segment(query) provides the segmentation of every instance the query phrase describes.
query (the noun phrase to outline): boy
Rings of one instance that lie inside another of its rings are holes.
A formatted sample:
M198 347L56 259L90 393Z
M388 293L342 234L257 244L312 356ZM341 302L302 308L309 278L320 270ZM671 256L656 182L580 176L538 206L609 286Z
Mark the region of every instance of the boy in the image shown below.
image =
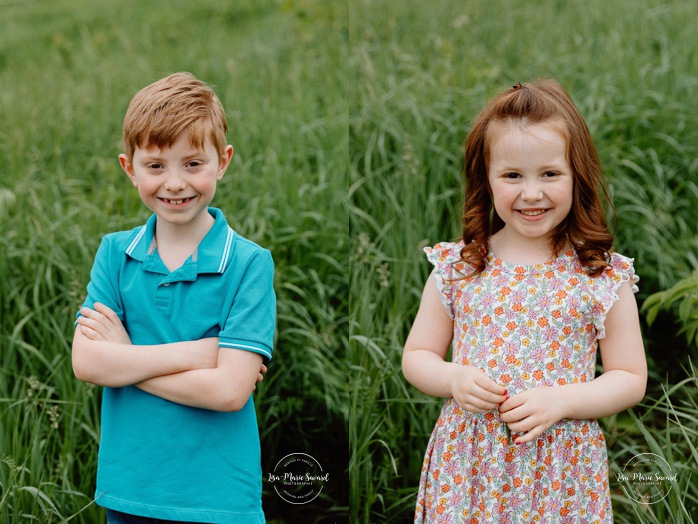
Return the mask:
M153 215L143 227L105 236L96 255L85 302L77 316L72 356L74 374L81 380L105 386L102 404L102 425L95 502L107 508L108 522L156 522L152 518L181 522L262 523L260 446L252 394L271 356L275 324L275 297L272 285L273 263L269 252L238 235L228 225L220 210L209 208L217 185L232 159L233 147L226 143L227 125L222 105L210 87L187 73L177 73L147 86L133 97L124 120L124 153L119 156L120 164Z

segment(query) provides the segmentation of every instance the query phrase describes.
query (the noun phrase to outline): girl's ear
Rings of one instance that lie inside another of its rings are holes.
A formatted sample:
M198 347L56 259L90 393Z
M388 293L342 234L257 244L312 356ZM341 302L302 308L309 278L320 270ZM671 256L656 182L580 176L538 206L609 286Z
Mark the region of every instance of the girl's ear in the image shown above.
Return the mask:
M225 147L223 154L219 158L219 166L217 178L219 180L223 177L230 163L234 153L233 146L229 144Z
M120 154L118 158L121 166L123 170L131 181L135 188L137 185L136 179L132 163L128 156L124 154Z

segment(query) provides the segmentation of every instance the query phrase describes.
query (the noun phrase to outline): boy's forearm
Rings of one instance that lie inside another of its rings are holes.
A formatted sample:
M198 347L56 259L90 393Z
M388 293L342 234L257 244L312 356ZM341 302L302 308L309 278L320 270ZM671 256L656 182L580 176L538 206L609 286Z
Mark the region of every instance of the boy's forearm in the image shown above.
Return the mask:
M636 374L623 370L610 370L590 382L564 385L559 388L561 398L564 408L564 418L579 419L586 419L599 418L618 413L635 405L644 397L646 386L646 375Z
M249 398L254 388L241 387L234 392L232 384L225 384L218 369L203 369L189 371L152 378L134 385L139 389L178 404L217 411L237 411L241 409ZM227 392L222 391L224 388Z
M254 353L226 348L222 348L217 368L211 369L199 369L155 377L135 385L142 390L170 401L192 407L228 412L242 409L254 390L262 363L262 357Z
M74 337L72 351L72 362L75 375L81 380L103 386L114 387L121 387L134 384L150 378L195 369L215 367L217 356L217 339L213 338L196 341L154 345L135 345L93 340L89 339L77 329Z

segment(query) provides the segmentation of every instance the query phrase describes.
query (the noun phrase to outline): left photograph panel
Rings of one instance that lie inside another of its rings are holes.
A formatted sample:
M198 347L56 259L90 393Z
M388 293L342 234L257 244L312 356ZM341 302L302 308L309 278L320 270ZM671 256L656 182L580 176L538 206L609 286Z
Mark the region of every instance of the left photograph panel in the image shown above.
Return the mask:
M349 522L347 349L349 337L348 212L349 165L348 4L343 1L182 2L121 2L60 0L1 5L0 82L0 231L0 521L56 523L201 522L277 524Z

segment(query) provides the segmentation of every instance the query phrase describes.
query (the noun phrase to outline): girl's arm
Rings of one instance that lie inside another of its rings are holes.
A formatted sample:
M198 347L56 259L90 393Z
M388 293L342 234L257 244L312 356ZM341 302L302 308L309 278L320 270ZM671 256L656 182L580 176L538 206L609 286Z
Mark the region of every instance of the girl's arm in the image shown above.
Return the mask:
M129 337L115 313L104 305L97 303L94 310L84 307L73 338L72 351L72 362L74 373L78 379L103 386L120 387L134 384L158 376L190 370L216 367L218 358L218 338L213 338L168 344L135 346L131 344Z
M260 374L267 370L262 363L262 355L253 352L228 348L220 348L217 367L213 369L202 369L152 378L135 385L144 391L179 404L218 411L237 411L243 408L261 378Z
M453 335L453 320L449 318L442 304L433 273L428 278L424 289L419 309L404 348L402 363L403 372L407 380L418 389L430 396L453 397L460 406L470 411L482 413L496 407L506 399L506 390L494 382L479 368L444 361L446 357Z
M517 443L528 442L536 438L551 425L564 418L583 419L604 417L624 410L638 403L644 396L647 379L647 368L636 303L630 285L625 282L618 290L618 299L609 311L604 324L607 337L598 340L604 373L590 382L566 385L552 388L535 388L514 396L500 407L501 418L514 432L526 432L525 436L517 438Z
M647 381L647 367L640 327L637 306L630 284L624 283L618 290L619 298L610 310L606 318L605 325L606 336L599 340L600 351L603 368L603 374L591 382L566 386L562 400L565 407L565 418L598 418L617 413L635 405L644 397Z

